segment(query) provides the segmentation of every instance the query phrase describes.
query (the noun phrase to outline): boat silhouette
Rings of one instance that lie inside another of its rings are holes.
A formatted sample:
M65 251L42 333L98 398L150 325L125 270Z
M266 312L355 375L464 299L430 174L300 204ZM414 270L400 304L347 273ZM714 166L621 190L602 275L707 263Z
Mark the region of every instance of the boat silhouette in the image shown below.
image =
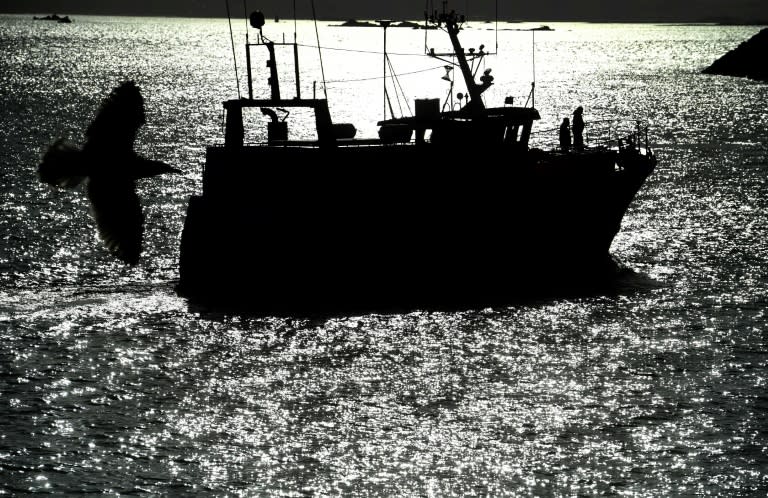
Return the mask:
M452 54L426 53L441 60L454 60L468 89L458 108L442 110L438 99L416 100L414 115L380 120L378 139L355 139L352 125L333 123L326 98L301 98L297 50L295 98L282 98L273 42L261 34L265 18L255 12L250 23L260 31L257 43L247 45L249 96L223 102L226 115L224 144L208 146L201 195L191 196L181 240L179 293L194 302L242 306L263 313L296 313L487 306L507 303L514 299L602 285L620 270L608 251L629 205L657 162L647 145L647 129L637 128L629 140L571 150L542 150L529 146L534 122L541 117L532 105L486 107L480 95L494 83L488 70L476 81L471 64L485 55L484 49L465 51L458 40L463 17L447 11L430 13L425 25L442 29L452 41ZM316 140L288 140L288 120L276 114L294 108L312 109L315 117ZM250 58L252 47L266 47L268 55L270 98L254 99ZM256 107L268 116L266 143L246 144L242 113Z

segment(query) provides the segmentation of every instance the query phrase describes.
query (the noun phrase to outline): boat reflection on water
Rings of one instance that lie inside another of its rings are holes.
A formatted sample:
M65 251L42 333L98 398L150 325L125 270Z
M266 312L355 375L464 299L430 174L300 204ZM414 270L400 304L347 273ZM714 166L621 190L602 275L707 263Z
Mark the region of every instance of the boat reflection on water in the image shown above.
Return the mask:
M260 32L257 43L247 45L249 97L224 102L226 117L225 144L208 147L201 195L191 197L181 243L179 292L194 302L236 304L257 312L322 312L482 306L500 304L516 298L601 286L620 270L608 251L626 210L657 162L647 145L647 129L635 128L629 140L593 145L575 150L542 150L528 146L534 123L541 116L533 106L486 107L480 95L494 83L489 69L476 81L477 64L486 54L483 47L465 51L458 40L463 18L455 12L431 13L425 24L444 30L454 47L450 55L427 51L428 56L455 63L468 89L458 109L441 109L439 99L416 100L413 116L380 120L378 139L356 139L353 125L333 123L326 99L301 98L296 50L296 96L282 98L274 52L276 44L262 35L263 15L254 12L250 24ZM316 140L288 140L288 120L277 115L295 107L314 110ZM271 98L254 99L250 59L253 46L267 48ZM243 113L256 108L269 117L266 143L246 144Z

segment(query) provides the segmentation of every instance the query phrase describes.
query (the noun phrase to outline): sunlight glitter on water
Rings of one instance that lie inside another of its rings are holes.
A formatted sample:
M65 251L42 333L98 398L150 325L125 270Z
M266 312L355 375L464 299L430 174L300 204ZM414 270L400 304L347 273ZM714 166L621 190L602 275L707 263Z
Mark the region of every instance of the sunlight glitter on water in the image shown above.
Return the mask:
M593 125L618 114L649 119L660 164L628 212L612 250L622 262L643 273L628 277L626 294L523 303L494 310L305 319L259 318L195 308L175 295L179 238L188 196L199 192L205 145L222 141L220 101L237 96L226 20L81 18L66 29L2 16L0 43L8 56L0 62L0 102L8 112L1 124L8 152L2 155L4 209L0 215L4 243L0 248L0 412L0 490L16 494L45 489L60 493L253 494L478 495L759 495L768 489L766 478L766 265L766 89L749 81L698 76L698 69L757 30L751 27L558 24L553 32L536 33L537 105L542 115L539 129L552 128L582 103ZM79 142L102 97L121 79L136 79L145 95L148 122L139 135L138 152L183 168L183 174L139 185L147 214L146 259L135 269L111 261L98 244L80 192L50 192L30 175L45 145L61 134ZM487 102L500 104L507 95L524 100L531 84L531 33L500 32L501 56L487 62L496 78ZM334 120L355 123L362 136L375 136L381 113L381 81L364 81L352 86L328 84ZM328 51L324 55L329 81L379 75L381 55ZM320 27L323 46L379 51L382 41L379 29ZM447 93L443 68L400 78L410 99ZM392 53L421 53L424 32L405 30L390 38ZM301 47L304 96L321 77L314 47ZM436 61L408 55L392 55L399 73L426 68ZM493 45L492 31L466 29L467 46ZM315 27L299 22L299 38L312 46ZM290 65L283 86L293 90ZM263 92L267 81L261 74L255 90Z

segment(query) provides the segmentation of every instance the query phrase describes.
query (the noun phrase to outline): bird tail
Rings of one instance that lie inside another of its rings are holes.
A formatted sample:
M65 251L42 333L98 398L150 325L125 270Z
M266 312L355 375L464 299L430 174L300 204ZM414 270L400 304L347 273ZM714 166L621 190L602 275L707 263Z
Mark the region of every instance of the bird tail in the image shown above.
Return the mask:
M82 151L75 145L68 142L63 139L59 139L50 146L45 154L41 163L38 167L38 174L41 181L50 185L67 188L73 188L81 184L87 175L82 155Z

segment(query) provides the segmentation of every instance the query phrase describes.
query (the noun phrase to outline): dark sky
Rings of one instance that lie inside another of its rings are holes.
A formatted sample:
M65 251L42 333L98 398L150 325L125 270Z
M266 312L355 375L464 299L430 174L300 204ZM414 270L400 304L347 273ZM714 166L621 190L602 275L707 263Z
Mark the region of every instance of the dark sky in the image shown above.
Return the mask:
M498 0L501 19L539 20L632 21L715 21L759 22L768 20L768 0L535 0ZM13 13L103 14L219 17L225 15L225 0L0 0L0 12ZM418 19L423 16L424 0L315 0L318 17L328 19L369 18ZM453 0L448 5L461 13L468 8L470 18L493 18L495 0ZM269 17L277 15L283 18L292 17L292 0L246 0L248 11L260 9ZM296 0L299 18L311 18L310 0ZM243 10L243 1L230 0L231 9L240 16Z

